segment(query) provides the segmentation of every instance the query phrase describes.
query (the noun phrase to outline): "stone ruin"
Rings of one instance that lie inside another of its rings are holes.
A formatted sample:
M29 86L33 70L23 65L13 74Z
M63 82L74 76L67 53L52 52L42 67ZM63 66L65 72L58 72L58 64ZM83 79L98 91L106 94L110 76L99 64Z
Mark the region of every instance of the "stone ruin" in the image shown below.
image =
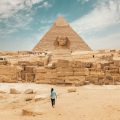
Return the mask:
M61 17L59 17L53 26L33 49L33 51L29 51L7 52L0 52L0 82L32 82L42 84L57 84L72 85L76 85L76 86L88 84L103 85L115 85L120 84L120 50L106 50L92 51L90 47L85 43L81 37L79 37L75 31L73 31L69 24Z

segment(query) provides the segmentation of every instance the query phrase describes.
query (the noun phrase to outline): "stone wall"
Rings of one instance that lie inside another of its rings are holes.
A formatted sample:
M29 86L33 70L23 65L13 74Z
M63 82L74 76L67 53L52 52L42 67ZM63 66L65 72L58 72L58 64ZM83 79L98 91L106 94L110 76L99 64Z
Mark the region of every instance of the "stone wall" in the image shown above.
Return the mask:
M53 69L49 68L40 67L36 69L35 74L36 75L35 80L38 83L43 83L60 84L67 84L82 85L91 83L94 84L98 85L109 84L119 84L120 82L120 61L115 61L103 63L94 63L88 62L74 61L62 60L58 60L56 64L56 68Z
M20 70L17 66L11 66L1 65L0 68L0 82L17 82L18 78L18 77Z
M21 55L17 57L13 56L10 57L10 64L5 64L7 65L0 64L0 82L31 82L40 83L47 84L45 83L52 84L64 84L69 85L73 84L78 86L80 85L91 84L99 85L116 84L120 84L120 51L116 51L114 54L114 51L106 53L103 50L103 53L97 52L93 52L76 54L72 55L68 52L64 52L60 50L61 51L54 51L54 55L52 52L52 56L51 60L47 55L45 56L37 56L35 55L27 57L21 56ZM16 61L13 65L13 60Z

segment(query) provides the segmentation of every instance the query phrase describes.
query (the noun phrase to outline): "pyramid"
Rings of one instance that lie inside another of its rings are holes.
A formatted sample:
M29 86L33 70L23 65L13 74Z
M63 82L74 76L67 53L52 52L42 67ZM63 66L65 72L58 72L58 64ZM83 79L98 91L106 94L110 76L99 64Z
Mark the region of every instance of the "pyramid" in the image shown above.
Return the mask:
M55 22L51 28L43 37L39 42L33 49L33 51L55 51L53 50L57 49L58 44L57 43L56 41L60 38L61 40L62 39L66 39L69 44L65 46L64 45L60 45L64 48L69 49L72 51L90 51L91 49L79 35L73 30L63 17L58 17L58 18ZM61 38L59 37L63 37Z

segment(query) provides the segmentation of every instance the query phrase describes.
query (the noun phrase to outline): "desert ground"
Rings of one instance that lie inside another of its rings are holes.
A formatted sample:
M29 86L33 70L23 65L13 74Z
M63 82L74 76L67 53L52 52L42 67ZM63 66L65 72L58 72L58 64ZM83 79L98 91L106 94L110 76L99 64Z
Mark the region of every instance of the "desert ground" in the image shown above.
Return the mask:
M69 86L62 86L42 84L24 83L1 83L0 86L0 120L120 120L120 86L118 85L105 85L101 86L93 85L88 85L79 87ZM56 105L54 109L51 106L49 95L50 97L50 89L53 87L56 91L58 96L56 101ZM14 88L21 92L18 94L10 94L10 88ZM23 92L27 89L32 89L36 93L30 94L26 94ZM77 91L71 92L67 91L71 89L72 89ZM29 113L23 114L23 110L29 111L27 112ZM33 98L31 99L25 100L28 98ZM34 99L37 98L41 98L37 100Z

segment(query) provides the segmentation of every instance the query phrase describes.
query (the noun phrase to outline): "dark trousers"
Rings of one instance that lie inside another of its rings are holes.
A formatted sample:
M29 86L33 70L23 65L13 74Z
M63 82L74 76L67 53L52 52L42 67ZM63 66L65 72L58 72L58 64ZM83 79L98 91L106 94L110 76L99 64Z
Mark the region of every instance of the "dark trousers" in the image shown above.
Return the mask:
M51 103L53 107L55 104L55 99L51 99Z

